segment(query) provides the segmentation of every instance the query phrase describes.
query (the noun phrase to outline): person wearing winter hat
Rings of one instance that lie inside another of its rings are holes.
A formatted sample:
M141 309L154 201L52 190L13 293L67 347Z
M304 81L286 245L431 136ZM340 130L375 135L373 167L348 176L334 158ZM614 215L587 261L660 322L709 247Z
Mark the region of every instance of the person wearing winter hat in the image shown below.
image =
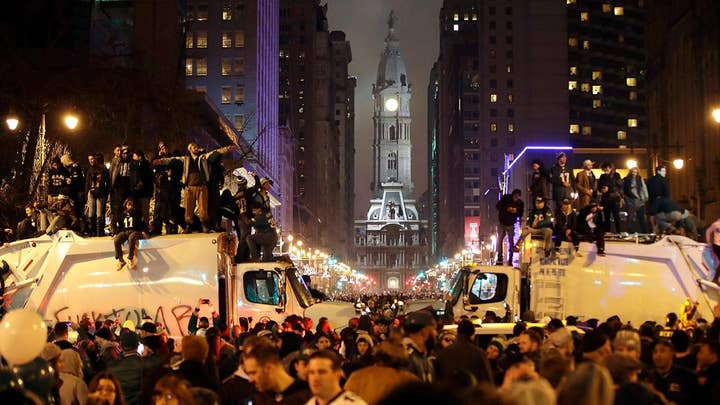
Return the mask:
M55 380L52 388L51 395L56 398L56 403L62 404L83 403L87 402L88 391L85 382L77 376L64 372L63 351L56 343L47 342L39 356L49 362L54 371Z
M609 339L607 337L601 330L593 330L586 333L582 340L580 347L583 361L590 361L599 364L603 364L604 359L612 352Z

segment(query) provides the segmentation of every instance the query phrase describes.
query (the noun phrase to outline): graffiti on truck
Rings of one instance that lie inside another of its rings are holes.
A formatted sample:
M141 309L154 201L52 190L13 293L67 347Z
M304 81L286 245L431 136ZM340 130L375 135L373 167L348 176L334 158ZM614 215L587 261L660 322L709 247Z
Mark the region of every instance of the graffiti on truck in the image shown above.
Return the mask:
M147 311L143 308L114 308L109 311L103 312L97 312L93 311L80 313L73 313L68 305L57 310L53 315L54 319L46 320L52 323L59 322L72 322L78 324L84 319L89 319L96 321L114 320L118 318L123 322L130 320L136 325L140 325L142 320L148 318L153 319L153 321L162 323L170 332L179 331L180 335L186 335L188 322L193 310L192 306L184 304L180 304L167 309L163 306L159 306L153 311Z

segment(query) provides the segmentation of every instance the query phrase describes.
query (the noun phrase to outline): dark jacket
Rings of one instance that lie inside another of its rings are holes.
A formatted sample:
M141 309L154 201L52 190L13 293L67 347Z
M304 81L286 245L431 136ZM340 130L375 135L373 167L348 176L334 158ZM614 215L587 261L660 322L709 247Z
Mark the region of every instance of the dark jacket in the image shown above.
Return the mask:
M531 197L531 201L534 201L535 198L539 196L547 199L551 197L548 191L549 174L546 169L541 166L538 172L532 171L530 178L530 186L529 186Z
M701 395L700 403L720 403L720 361L713 364L703 371L699 373L699 377L705 381L701 389Z
M603 205L618 206L622 197L623 188L624 184L619 174L615 172L610 175L603 173L598 180L598 191L602 192L603 187L607 187L607 191L603 192L602 195L601 201Z
M140 404L139 399L142 385L143 367L143 361L137 353L125 356L119 359L114 363L108 367L108 370L119 380L126 405L131 405Z
M439 352L436 360L438 381L448 381L452 379L454 370L464 370L473 374L478 382L485 382L493 384L493 377L487 357L484 351L470 341L466 336L458 335L454 343Z
M145 224L140 213L136 208L131 211L125 211L125 214L119 226L119 231L127 231L132 230L136 231L141 232L145 231Z
M669 190L669 186L666 178L656 173L656 175L648 179L646 183L647 183L648 192L650 201L660 198L670 198Z
M550 169L550 180L553 186L552 196L555 201L559 201L565 198L572 198L571 194L575 187L575 176L573 176L572 170L566 165L562 167L556 164ZM564 186L562 182L568 182L571 186Z
M567 216L561 210L558 214L554 227L554 233L561 241L567 240L566 230L570 229L571 231L575 231L577 223L578 213L573 209Z
M697 404L697 396L699 392L699 386L694 372L681 368L673 366L667 375L662 375L655 374L652 378L653 385L659 391L664 394L667 399L681 405Z
M219 388L219 381L208 372L204 364L193 360L185 360L180 363L177 374L188 381L192 387L200 387L209 389L215 392L217 392Z
M90 193L96 198L105 198L109 195L110 189L110 175L108 169L100 164L89 168L87 172L85 182L86 192Z
M131 168L131 178L134 179L133 194L134 198L150 198L153 196L154 180L154 175L149 163L145 158L138 161L133 161Z
M590 205L583 208L579 213L576 220L576 224L575 229L578 234L583 235L593 235L593 230L591 228L587 218L591 211L592 207ZM602 228L603 224L602 215L600 210L598 209L593 217L593 221L596 226Z
M70 188L66 181L69 175L67 171L64 167L58 167L57 169L51 168L48 173L48 178L47 191L48 195L53 196L57 196L61 194L68 196L70 195Z
M511 226L515 224L518 219L522 217L524 210L524 205L521 199L514 201L511 194L504 194L495 206L498 211L498 216L500 224L507 226Z
M80 197L84 194L85 180L84 174L81 167L77 163L73 163L68 167L66 168L68 173L68 177L71 181L69 188L73 199Z

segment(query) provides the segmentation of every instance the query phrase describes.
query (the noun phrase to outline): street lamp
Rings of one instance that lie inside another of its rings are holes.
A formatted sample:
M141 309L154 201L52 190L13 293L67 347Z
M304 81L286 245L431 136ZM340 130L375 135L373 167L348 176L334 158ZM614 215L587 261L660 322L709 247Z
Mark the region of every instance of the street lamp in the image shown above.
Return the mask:
M672 162L673 166L677 169L679 170L683 168L684 166L684 160L682 159L674 159Z
M78 126L79 121L78 117L72 114L67 114L64 118L65 125L70 129L73 130Z
M720 108L716 108L712 110L712 116L714 120L718 123L720 123Z
M626 161L626 165L628 169L632 169L638 167L638 165L637 160L633 159L629 159Z
M6 121L7 127L12 131L16 130L19 124L19 121L17 117L11 116L6 119Z

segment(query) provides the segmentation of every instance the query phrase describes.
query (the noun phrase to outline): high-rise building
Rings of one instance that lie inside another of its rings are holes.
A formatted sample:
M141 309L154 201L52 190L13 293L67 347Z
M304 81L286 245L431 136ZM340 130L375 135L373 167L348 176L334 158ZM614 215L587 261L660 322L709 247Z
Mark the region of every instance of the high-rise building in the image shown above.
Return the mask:
M347 66L352 58L350 45L342 32L329 32L325 7L320 7L320 0L282 0L280 14L280 120L291 128L295 138L295 232L315 246L323 247L339 258L347 258L351 247L354 173L354 80L348 77Z
M720 124L712 118L713 110L720 106L720 26L717 21L720 14L720 3L712 0L689 0L680 2L645 1L646 19L645 27L647 50L648 125L649 137L648 146L655 164L667 165L671 197L709 223L720 216L720 185L717 180L720 163L716 154L720 148ZM684 159L684 167L677 169L670 163L676 159Z
M431 260L437 259L438 255L439 242L438 238L439 224L440 192L439 185L439 150L440 142L437 125L438 115L439 79L438 65L436 62L431 70L428 86L427 102L428 104L427 110L428 152L428 186L427 195L428 199L427 204L428 233L429 255Z
M568 130L572 147L633 148L646 147L647 135L645 65L644 22L645 14L641 0L622 0L618 1L596 0L567 0L568 34L567 40L568 58L568 90L570 94L570 110Z
M410 109L411 86L399 45L399 39L395 29L396 20L392 11L388 23L389 32L385 40L385 48L381 55L376 81L373 86L373 180L371 184L373 195L366 218L355 221L355 243L357 268L377 282L379 289L398 289L403 287L412 276L427 265L427 246L426 235L427 221L420 219L412 193L410 128L412 121Z
M437 167L437 180L431 189L431 215L438 223L430 240L437 240L437 254L452 255L464 248L478 248L480 239L494 232L497 216L495 205L499 190L498 180L504 166L504 155L520 152L527 145L567 143L568 137L567 49L566 4L554 0L513 1L477 0L473 1L445 0L440 13L440 53L436 67L437 82L436 113L437 165L431 160L431 169Z

